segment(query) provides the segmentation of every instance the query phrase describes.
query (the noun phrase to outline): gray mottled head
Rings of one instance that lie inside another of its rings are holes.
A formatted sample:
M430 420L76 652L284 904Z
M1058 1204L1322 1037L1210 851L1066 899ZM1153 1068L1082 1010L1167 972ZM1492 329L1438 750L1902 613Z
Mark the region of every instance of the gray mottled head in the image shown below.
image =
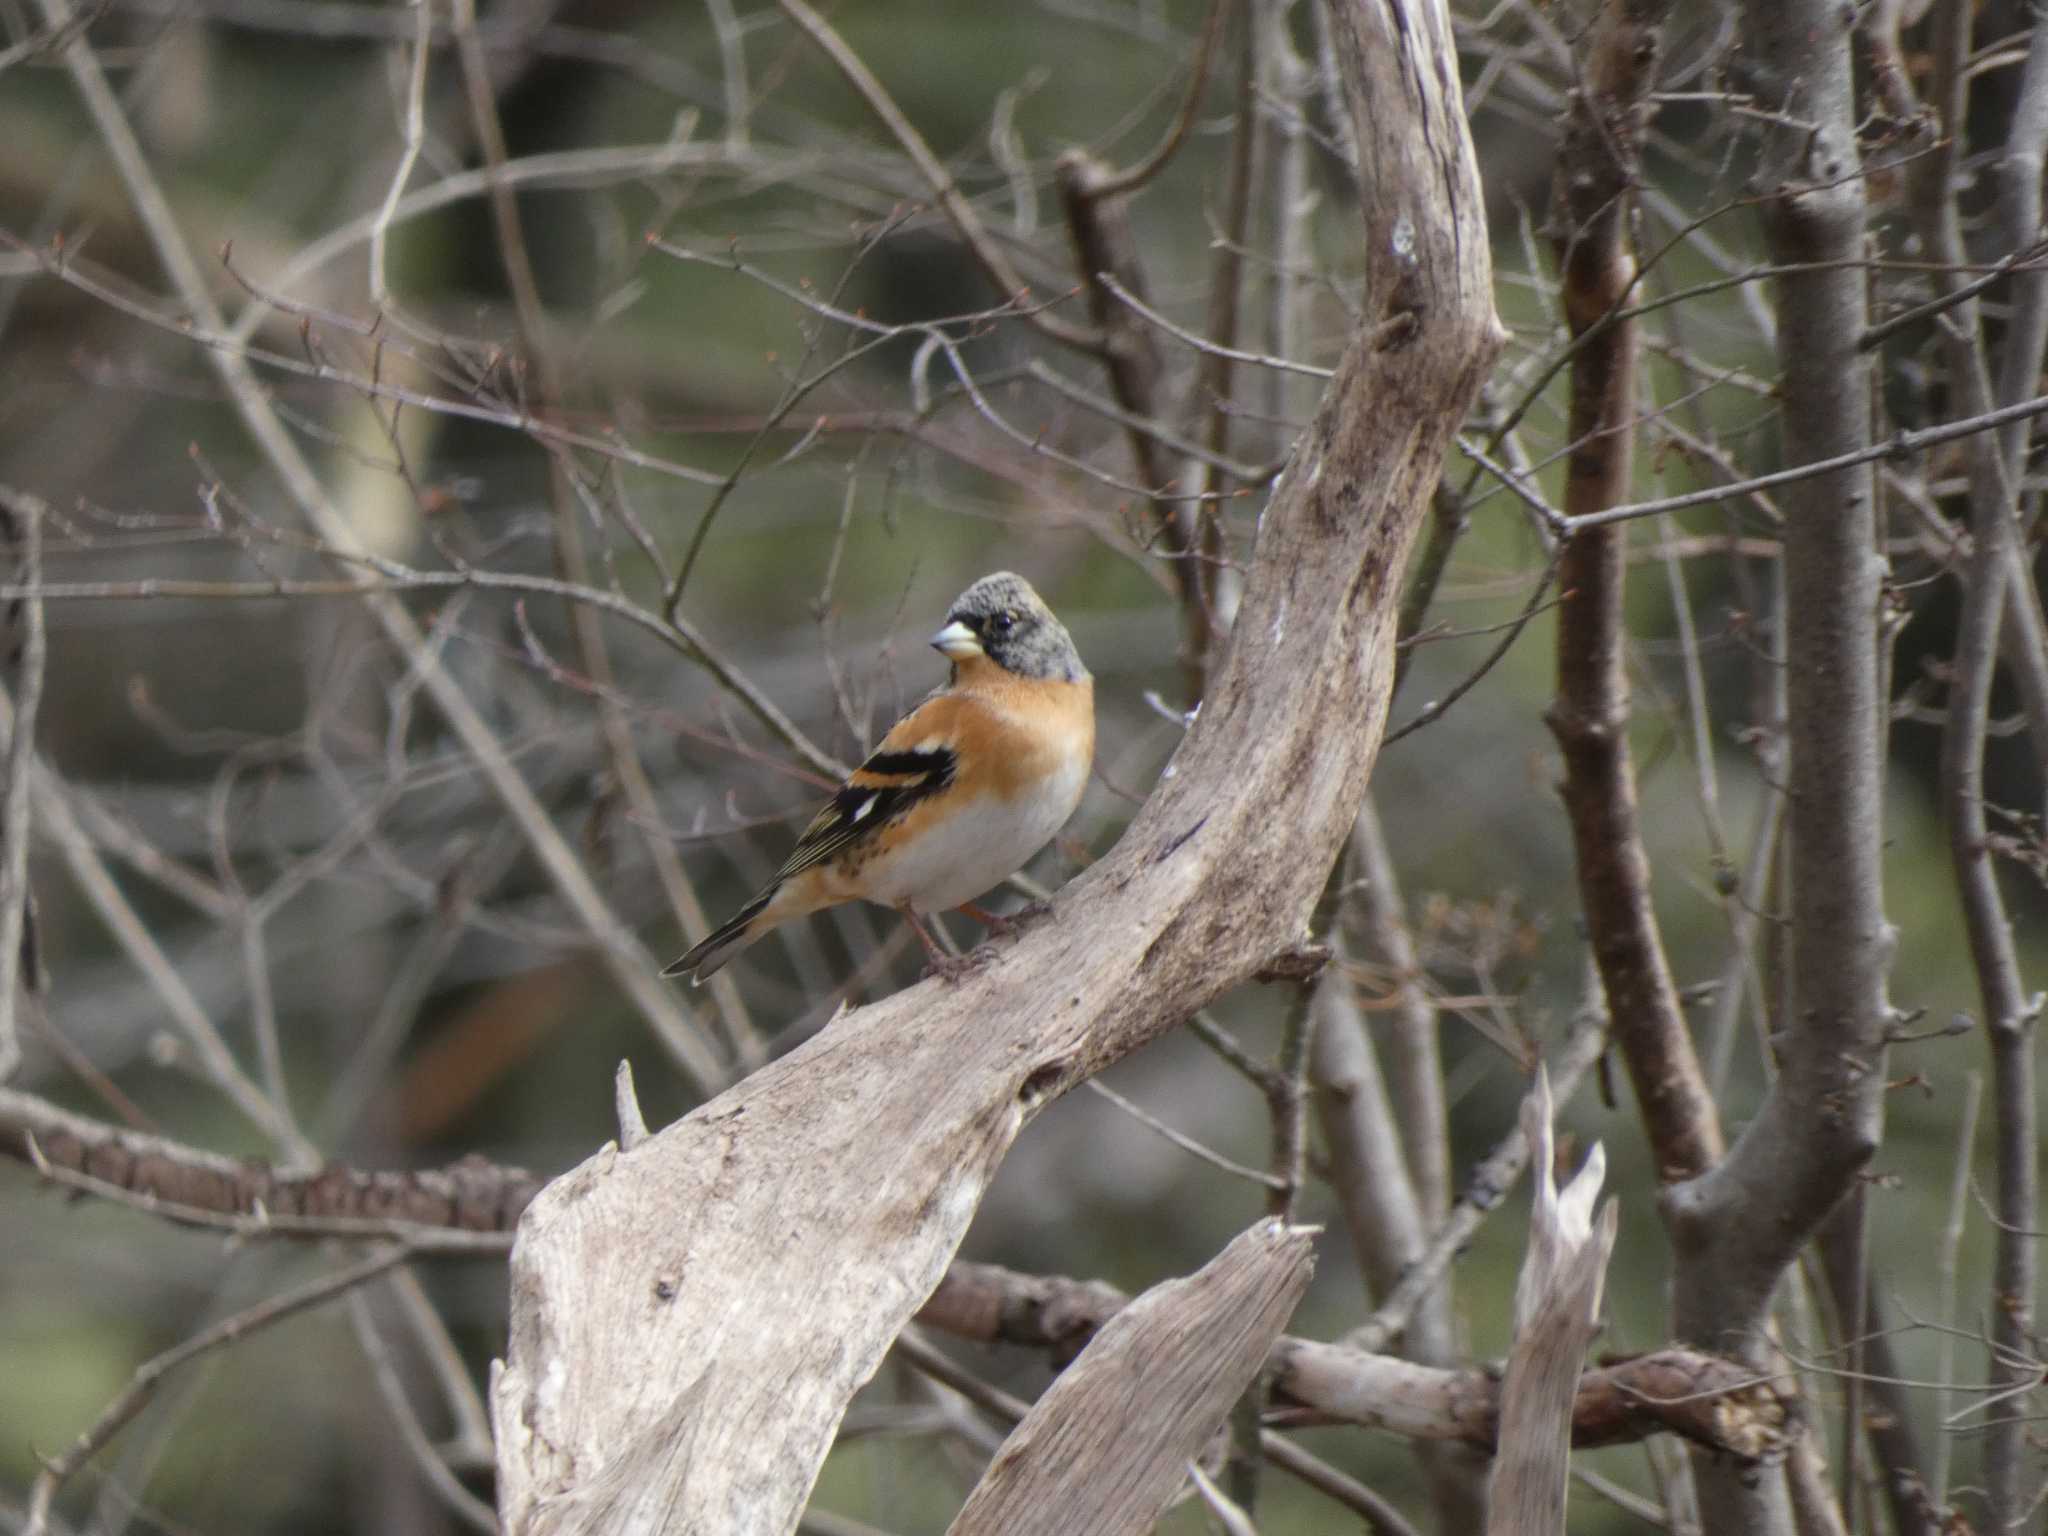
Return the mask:
M1088 676L1069 634L1026 580L1010 572L998 572L980 579L962 593L949 610L946 624L930 642L959 667L983 656L1005 670L1022 677L1043 680L1080 681Z

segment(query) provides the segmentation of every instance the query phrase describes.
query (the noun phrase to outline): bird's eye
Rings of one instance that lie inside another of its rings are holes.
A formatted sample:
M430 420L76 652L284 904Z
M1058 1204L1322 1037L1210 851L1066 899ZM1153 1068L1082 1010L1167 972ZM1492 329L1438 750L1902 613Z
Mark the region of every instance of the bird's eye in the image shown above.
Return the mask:
M1015 616L1008 612L999 612L989 617L988 626L991 633L999 636L1008 634L1015 626Z

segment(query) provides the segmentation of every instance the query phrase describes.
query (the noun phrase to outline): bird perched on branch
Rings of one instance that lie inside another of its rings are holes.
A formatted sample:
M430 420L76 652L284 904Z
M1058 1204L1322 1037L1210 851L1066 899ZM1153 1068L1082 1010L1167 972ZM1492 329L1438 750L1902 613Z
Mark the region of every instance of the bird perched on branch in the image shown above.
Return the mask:
M1094 743L1093 682L1065 629L1024 578L1003 571L982 578L960 595L930 643L952 662L950 680L898 722L806 827L790 857L768 886L665 971L702 982L743 949L781 923L857 898L893 907L907 917L939 972L952 968L918 916L962 906L1022 868L1054 835L1079 805L1089 777Z

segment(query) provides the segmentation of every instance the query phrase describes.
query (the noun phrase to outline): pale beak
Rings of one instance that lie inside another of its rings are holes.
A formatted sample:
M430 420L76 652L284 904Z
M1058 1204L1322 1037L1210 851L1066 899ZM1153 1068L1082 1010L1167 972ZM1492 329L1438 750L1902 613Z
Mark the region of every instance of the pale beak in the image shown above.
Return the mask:
M963 622L957 620L948 624L931 638L930 644L952 661L961 662L984 654L982 645L971 629Z

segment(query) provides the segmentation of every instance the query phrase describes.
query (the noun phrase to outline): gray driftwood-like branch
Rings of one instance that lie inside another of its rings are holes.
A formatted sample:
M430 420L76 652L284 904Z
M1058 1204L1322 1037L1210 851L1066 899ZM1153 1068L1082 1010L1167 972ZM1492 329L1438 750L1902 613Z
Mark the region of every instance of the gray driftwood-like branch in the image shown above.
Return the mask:
M1593 1209L1604 1180L1605 1154L1597 1142L1578 1174L1560 1191L1555 1180L1551 1096L1541 1067L1536 1092L1522 1107L1524 1131L1534 1150L1533 1198L1529 1242L1515 1296L1515 1337L1503 1383L1499 1444L1493 1470L1487 1529L1489 1536L1563 1536L1574 1403L1586 1349L1597 1332L1606 1270L1617 1232L1619 1203L1610 1198L1596 1219Z
M1185 1479L1187 1463L1199 1453L1266 1360L1269 1350L1306 1288L1313 1269L1313 1231L1266 1219L1240 1236L1196 1275L1155 1286L1117 1314L1033 1407L1004 1443L949 1530L949 1536L1055 1536L1082 1531L1101 1536L1149 1532Z
M1061 894L1050 916L956 984L928 982L842 1017L806 1045L627 1152L608 1147L546 1188L526 1213L512 1260L509 1354L492 1379L502 1520L508 1532L786 1532L793 1528L848 1400L940 1278L1008 1146L1038 1108L1294 948L1362 797L1385 717L1400 579L1452 436L1500 346L1483 213L1447 14L1428 0L1332 7L1363 172L1366 285L1360 330L1265 511L1229 651L1172 768L1115 848Z

